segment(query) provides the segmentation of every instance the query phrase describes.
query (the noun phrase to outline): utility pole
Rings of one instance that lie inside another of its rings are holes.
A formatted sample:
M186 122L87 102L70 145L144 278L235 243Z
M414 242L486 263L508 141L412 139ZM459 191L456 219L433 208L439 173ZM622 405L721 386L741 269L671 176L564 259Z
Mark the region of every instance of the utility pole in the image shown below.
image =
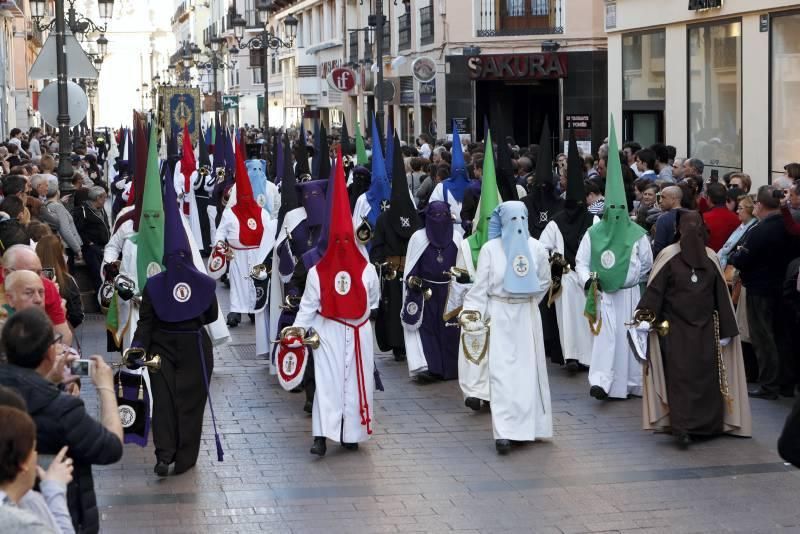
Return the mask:
M376 113L377 129L381 136L384 131L384 110L383 87L383 35L385 22L385 18L383 14L383 0L376 0L375 16L375 25L376 60L377 68L376 83L374 91L376 102Z
M59 189L64 192L73 190L72 184L73 168L71 162L71 156L72 148L69 125L70 121L67 84L67 63L65 34L66 28L64 5L64 0L55 0L56 61L57 71L57 92L58 108L57 121L59 128L58 136L59 140L59 160L58 169Z

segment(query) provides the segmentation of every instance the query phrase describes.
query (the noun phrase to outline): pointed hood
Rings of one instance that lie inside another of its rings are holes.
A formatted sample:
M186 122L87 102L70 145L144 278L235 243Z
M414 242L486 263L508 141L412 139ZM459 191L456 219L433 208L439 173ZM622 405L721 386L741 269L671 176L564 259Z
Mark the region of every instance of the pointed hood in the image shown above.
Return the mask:
M208 150L207 146L208 147L213 145L213 125L205 129L202 137L203 143L206 147L206 150Z
M451 167L451 176L443 182L444 195L445 201L448 193L459 203L463 202L464 192L469 184L470 180L467 171L459 135L455 121L453 121L452 129L453 133Z
M394 146L393 154L393 174L390 207L387 214L389 227L406 242L415 231L419 229L421 225L416 208L412 200L406 177L404 162L400 148L399 138L396 134L392 137Z
M350 139L349 132L347 126L347 122L344 116L340 135L340 143L342 147L342 154L348 156L353 154L353 146Z
M374 228L378 217L381 212L386 210L391 196L391 187L388 177L381 147L381 143L377 127L377 122L373 117L372 126L372 141L373 139L371 182L369 190L366 193L366 198L370 206L370 211L367 217L371 226Z
M237 146L235 160L236 203L232 210L239 222L239 240L245 247L255 247L260 245L265 230L262 221L262 209L254 199L250 179L244 161L244 145L240 142Z
M174 129L170 129L166 139L167 145L167 160L173 160L179 157L177 142L177 131Z
M514 200L518 200L519 198L516 186L516 179L512 163L512 154L509 146L501 132L499 132L496 162L496 174L497 186L503 200L505 201Z
M198 163L199 167L204 167L210 170L211 166L208 147L211 143L209 141L211 137L209 134L210 129L207 128L205 138L201 137L198 138L198 146L199 156Z
M308 160L308 152L305 140L305 135L301 128L301 130L298 139L295 145L294 155L296 164L294 170L295 178L300 179L303 174L311 175Z
M326 193L324 209L324 214L322 221L318 239L316 245L303 254L303 263L307 270L316 265L317 265L327 250L328 246L333 206L333 199L334 183L335 179L339 174L335 172L330 175L327 181ZM348 218L351 218L349 210L348 211Z
M529 231L532 237L538 239L546 226L563 208L563 202L556 193L553 171L552 145L547 117L544 118L536 164L534 183L530 186L530 190L524 201L528 210Z
M218 120L217 120L215 132L215 140L213 153L214 159L214 169L227 167L225 163L226 151L224 146L225 144L225 137L224 133L220 128Z
M500 198L496 182L495 166L491 133L487 131L486 148L483 163L483 176L481 186L481 192L478 213L476 217L475 230L467 239L471 249L473 266L477 267L477 260L481 248L489 239L489 224L493 212L500 203Z
M151 128L148 149L148 155L146 169L146 176L143 193L140 221L136 240L137 248L137 284L140 290L144 288L148 278L163 270L162 262L164 249L164 228L162 187L159 170L159 161L157 151L156 128Z
M147 172L149 147L148 146L148 139L145 133L145 124L143 119L137 119L134 128L135 142L131 160L134 164L132 184L132 190L129 195L129 205L133 202L133 221L134 231L138 232L142 209Z
M427 206L425 212L425 229L426 235L429 241L434 247L442 249L446 247L452 242L455 229L452 220L450 208L448 203L441 201L432 201Z
M355 139L356 153L356 164L359 166L366 166L369 162L363 137L362 137L360 129L359 121L356 121Z
M156 314L162 321L179 322L191 320L201 315L210 307L215 296L215 281L207 275L197 270L193 262L192 253L183 223L178 208L175 188L166 186L164 198L164 239L163 263L165 270L151 277L146 283ZM171 185L173 177L168 168L167 183Z
M285 147L288 147L288 138L285 134L282 136L276 135L276 145L277 151L273 156L273 160L275 168L274 183L279 186L281 184L286 172L285 165ZM289 151L289 160L291 163L291 154ZM289 170L292 170L290 166Z
M181 165L181 173L184 179L184 191L190 191L192 187L192 175L197 169L197 163L195 157L188 125L185 123L183 127ZM184 203L184 209L188 209L189 204ZM174 183L167 180L168 184ZM203 144L201 138L199 143Z
M340 147L337 152L335 175L329 195L332 200L329 237L329 245L322 258L316 266L319 279L320 293L320 313L323 317L350 320L358 319L368 313L367 291L362 279L363 272L367 265L367 261L356 246L345 183Z
M283 154L280 162L283 164L281 186L281 203L279 211L278 220L279 228L282 227L285 214L300 206L297 195L295 174L292 170L292 162L290 145L288 136L284 135L283 144Z
M311 171L312 179L320 179L321 151L321 141L320 122L316 119L314 122L314 154L312 158L312 167Z
M593 223L594 217L587 209L585 198L583 171L583 163L578 153L578 149L574 134L574 130L570 130L568 153L568 180L567 184L565 208L553 218L561 233L564 241L564 257L571 266L575 265L577 251L584 234Z
M387 133L386 140L386 157L385 157L387 176L391 184L392 182L394 155L395 148L394 143L395 132L393 130L389 129ZM389 122L391 129L391 119Z
M236 167L236 156L233 142L234 140L227 128L224 131L224 140L223 145L225 153L225 166L228 177L233 177Z
M273 141L271 149L271 171L268 175L273 177L273 183L279 184L283 175L282 156L282 149L281 136L276 133L273 137Z
M539 291L538 267L530 251L527 219L528 213L524 203L519 201L509 201L499 205L492 214L490 239L500 238L506 259L506 269L504 274L503 289L513 295L531 295Z
M319 162L319 166L317 170L318 174L314 178L316 179L327 180L331 174L330 150L328 145L327 132L323 124L320 129L320 140L317 153L315 157Z
M600 286L604 292L614 292L623 287L626 279L634 244L645 234L645 230L629 217L620 161L618 157L609 157L605 196L605 209L602 221L588 229L591 240L591 255L590 270L598 274ZM612 114L609 138L609 154L615 155L619 152L614 122Z

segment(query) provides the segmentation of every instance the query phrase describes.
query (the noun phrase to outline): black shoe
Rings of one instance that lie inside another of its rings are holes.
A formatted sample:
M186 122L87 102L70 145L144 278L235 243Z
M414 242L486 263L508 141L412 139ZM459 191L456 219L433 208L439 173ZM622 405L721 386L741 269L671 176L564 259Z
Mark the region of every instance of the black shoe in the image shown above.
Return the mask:
M249 313L248 315L251 324L255 324L255 314L253 313Z
M169 464L163 461L159 460L154 468L154 472L158 477L164 477L168 476Z
M326 445L326 437L314 437L314 441L310 451L311 454L317 455L323 457L326 453L327 448Z
M313 411L313 401L309 400L306 400L303 408L305 412L311 414Z
M465 400L465 406L475 411L480 411L481 407L481 400L475 397L467 397Z
M501 455L505 455L509 453L511 449L511 441L506 439L497 439L496 442L496 449L497 453Z
M754 398L758 398L768 400L774 400L778 399L778 395L772 391L764 388L760 387L748 392L748 396Z
M425 385L433 383L437 381L437 377L428 371L424 371L414 375L415 382L421 385Z
M595 385L590 387L590 396L598 400L604 400L608 398L607 392L600 386Z
M491 409L490 401L488 401L484 400L482 404L483 408L490 409Z
M779 394L781 397L790 398L794 398L795 394L794 389L795 389L794 385L790 385L792 386L780 386L779 390Z
M342 442L341 445L344 449L351 451L357 451L359 446L358 443L348 443Z
M227 315L227 326L234 328L238 326L241 321L241 314L239 313L232 312Z
M691 438L688 433L684 432L680 432L676 434L676 438L678 445L680 449L684 450L688 449L688 448L691 443Z
M570 359L566 360L566 368L569 373L573 375L577 373L580 369L580 365L578 361L574 359Z
M394 361L399 362L403 362L407 360L406 354L404 349L393 349L393 351Z

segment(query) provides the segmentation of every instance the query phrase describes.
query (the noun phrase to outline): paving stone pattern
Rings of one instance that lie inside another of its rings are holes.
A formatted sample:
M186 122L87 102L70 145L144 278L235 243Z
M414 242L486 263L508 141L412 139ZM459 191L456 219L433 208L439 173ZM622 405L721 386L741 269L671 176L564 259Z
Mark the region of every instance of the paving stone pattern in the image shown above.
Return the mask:
M330 441L326 458L310 456L311 418L302 411L304 395L285 392L268 373L267 362L254 358L254 330L245 317L231 344L217 349L212 393L225 453L224 463L217 462L208 409L199 465L188 473L159 480L153 473L153 449L127 445L121 463L93 469L103 533L343 532L348 533L388 532L555 533L602 532L800 532L800 474L776 455L776 439L792 401L753 401L754 439L724 437L693 445L689 451L677 450L669 436L641 431L641 400L599 402L589 397L585 373L571 378L558 366L549 366L556 436L550 441L516 447L509 456L501 457L495 453L489 411L475 413L465 407L456 381L419 387L409 381L407 367L382 354L376 359L387 391L375 395L375 434L358 452L345 451ZM105 353L105 337L101 320L92 316L77 335L86 353ZM90 385L83 392L90 410L97 414L96 394ZM219 290L222 307L227 307L227 291Z

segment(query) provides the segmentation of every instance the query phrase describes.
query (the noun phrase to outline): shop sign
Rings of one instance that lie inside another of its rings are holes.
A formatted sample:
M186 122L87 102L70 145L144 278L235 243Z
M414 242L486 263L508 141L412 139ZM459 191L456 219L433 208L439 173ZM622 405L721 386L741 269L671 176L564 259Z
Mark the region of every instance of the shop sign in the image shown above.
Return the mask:
M550 79L565 78L567 74L567 55L563 53L535 53L531 54L484 55L469 58L468 67L470 78L474 80L514 80L537 79Z
M328 84L332 89L343 92L348 92L355 88L356 80L356 75L354 71L348 68L336 68L331 71L327 78Z
M436 104L436 84L434 79L433 81L426 83L420 83L419 88L420 104Z
M710 9L718 9L723 8L724 0L689 0L688 9L692 11L700 11Z
M460 134L469 133L470 129L470 122L468 117L453 117L448 125L449 126L447 130L448 133L452 133L452 125L454 124Z
M564 129L591 129L591 114L565 114L564 119Z
M330 73L334 70L342 66L342 59L336 59L332 60L326 61L320 63L319 71L321 79L327 79Z
M413 77L421 83L427 83L432 81L435 79L436 71L436 64L434 60L428 57L419 57L413 61L411 68Z
M223 110L234 109L238 109L239 105L239 97L236 95L222 95Z

